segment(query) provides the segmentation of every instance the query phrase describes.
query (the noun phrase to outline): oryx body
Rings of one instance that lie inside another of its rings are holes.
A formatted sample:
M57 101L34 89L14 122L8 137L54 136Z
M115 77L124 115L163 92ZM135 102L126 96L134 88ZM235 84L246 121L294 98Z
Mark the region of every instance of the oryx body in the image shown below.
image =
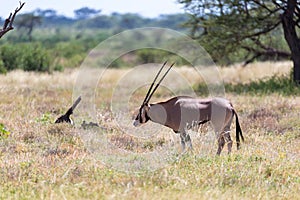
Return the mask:
M202 99L185 96L180 96L174 97L166 101L153 104L149 104L149 100L157 88L172 66L168 70L150 94L150 91L157 77L165 64L164 64L155 78L142 105L141 106L138 114L134 122L134 126L138 126L145 123L149 120L171 128L176 133L180 133L182 147L184 151L186 142L188 146L192 150L192 145L190 137L187 133L187 130L196 124L197 125L203 124L210 121L218 139L218 149L217 154L220 154L226 142L228 145L228 152L231 153L232 143L230 135L230 127L234 116L236 116L236 138L238 150L240 142L239 137L240 135L243 141L243 137L242 132L239 124L238 117L231 103L227 99L221 98L216 98Z

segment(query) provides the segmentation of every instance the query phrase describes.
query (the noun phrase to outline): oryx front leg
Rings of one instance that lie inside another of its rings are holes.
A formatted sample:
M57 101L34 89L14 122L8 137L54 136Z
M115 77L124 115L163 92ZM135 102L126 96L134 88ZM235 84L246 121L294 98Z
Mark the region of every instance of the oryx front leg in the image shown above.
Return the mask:
M189 135L190 134L188 134L184 131L185 132L180 132L181 144L182 148L182 152L185 152L186 143L187 144L188 150L193 150L191 139Z

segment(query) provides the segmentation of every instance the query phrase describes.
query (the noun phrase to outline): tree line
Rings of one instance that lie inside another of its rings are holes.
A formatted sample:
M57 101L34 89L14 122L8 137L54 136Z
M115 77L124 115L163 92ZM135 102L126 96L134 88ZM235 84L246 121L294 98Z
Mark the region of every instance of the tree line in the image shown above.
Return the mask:
M18 26L30 26L33 22L33 26L44 28L48 28L66 26L66 25L71 26L75 28L91 28L108 29L112 28L129 29L143 27L148 27L152 26L159 27L169 28L177 30L182 30L186 28L182 24L189 19L187 14L175 14L161 15L155 18L147 18L135 13L128 13L122 14L117 12L107 15L101 14L101 10L97 10L86 7L79 9L74 11L76 17L69 17L62 15L57 14L57 11L50 9L43 10L41 9L37 9L32 12L27 13L23 14L19 14L16 18L15 24L18 28ZM2 24L4 20L0 18Z
M300 19L300 0L294 0L233 0L229 1L225 0L202 1L196 0L178 0L178 3L183 4L186 14L162 15L156 18L146 18L137 14L129 13L125 14L115 13L104 15L101 11L85 7L74 11L75 18L58 15L56 11L51 9L45 10L38 9L30 13L21 14L16 17L15 26L20 30L8 35L5 39L1 39L0 44L2 63L6 63L3 53L2 45L31 42L35 45L39 46L44 53L44 48L49 55L56 58L51 60L58 69L70 66L78 66L88 51L100 42L110 36L123 30L151 26L175 29L186 33L199 42L208 52L217 64L226 65L243 61L245 65L253 61L290 59L294 62L293 79L296 83L300 83L300 41L299 37ZM160 54L166 56L166 52L162 53L148 49L134 55L138 59L159 59ZM116 66L127 65L122 62L116 62ZM64 67L65 63L70 63Z
M62 70L69 67L78 67L91 49L110 36L127 29L153 26L154 27L161 27L173 29L180 31L186 31L187 29L181 25L188 19L188 15L184 14L161 15L156 18L148 18L132 13L121 14L116 12L109 15L103 15L100 10L85 7L74 11L75 17L67 17L62 15L58 15L56 11L51 9L44 10L38 9L30 13L18 14L14 21L14 25L17 30L10 33L0 40L0 73L5 73L11 70L18 69L38 71L45 71ZM134 62L148 62L150 57L154 62L154 55L159 55L156 50L148 50L149 55L145 57L145 51L137 52L132 54L136 61ZM113 63L113 67L125 67L134 64L125 62L121 57ZM4 23L5 19L0 22Z

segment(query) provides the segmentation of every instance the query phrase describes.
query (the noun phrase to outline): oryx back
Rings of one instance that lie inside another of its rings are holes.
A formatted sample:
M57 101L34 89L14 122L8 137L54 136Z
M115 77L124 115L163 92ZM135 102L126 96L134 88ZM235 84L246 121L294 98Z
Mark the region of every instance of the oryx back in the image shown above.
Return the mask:
M196 123L203 123L211 121L216 131L221 130L228 122L232 116L232 107L229 101L225 99L221 98L205 99L194 98L185 96L178 96L171 99L167 101L155 104L151 104L149 112L149 116L151 119L153 121L172 128L175 132L179 132L184 130L189 126Z

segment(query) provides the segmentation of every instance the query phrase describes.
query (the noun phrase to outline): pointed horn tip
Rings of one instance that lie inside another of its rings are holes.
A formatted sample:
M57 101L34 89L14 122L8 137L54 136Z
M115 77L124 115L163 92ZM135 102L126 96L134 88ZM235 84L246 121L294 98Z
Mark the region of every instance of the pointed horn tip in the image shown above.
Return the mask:
M149 101L148 97L154 85L154 84L156 81L163 68L164 68L167 63L167 61L165 61L159 70L154 79L149 89L148 90L148 91L144 99L143 104L148 102Z
M82 99L80 95L76 100L77 101L82 101L80 100Z
M152 96L160 84L169 72L175 63L175 61L168 69L165 73L161 78L155 87L146 99L147 100L143 102L148 103L150 100ZM164 64L161 69L162 71L162 69L164 66Z

